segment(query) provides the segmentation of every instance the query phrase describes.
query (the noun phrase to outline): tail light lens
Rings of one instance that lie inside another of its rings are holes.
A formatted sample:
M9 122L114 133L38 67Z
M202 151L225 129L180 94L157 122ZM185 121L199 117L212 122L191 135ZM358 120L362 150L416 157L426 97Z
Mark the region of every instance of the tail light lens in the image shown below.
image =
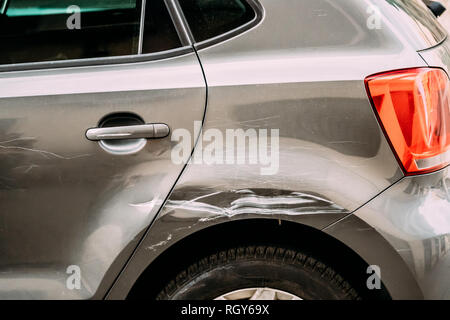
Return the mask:
M443 70L435 68L417 68L383 73L368 77L365 81L367 89L377 113L381 124L394 151L406 174L410 175L431 172L449 165L450 161L450 131L449 78Z

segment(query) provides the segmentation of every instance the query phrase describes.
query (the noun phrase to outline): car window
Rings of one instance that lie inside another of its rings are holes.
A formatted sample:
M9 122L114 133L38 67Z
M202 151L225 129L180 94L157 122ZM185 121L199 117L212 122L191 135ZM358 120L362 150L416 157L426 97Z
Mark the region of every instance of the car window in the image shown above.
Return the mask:
M188 22L195 39L198 42L204 41L232 30L253 20L256 16L255 12L245 0L179 0L180 5Z
M181 42L179 38L175 27L172 21L169 13L163 0L147 0L146 3L143 47L142 53L149 53L173 49L181 46Z
M0 64L53 61L131 55L139 53L139 36L142 0L76 0L76 7L73 0L0 0ZM146 53L168 50L180 46L177 34L166 8L163 0L150 0L146 12L147 20L144 37L145 49Z

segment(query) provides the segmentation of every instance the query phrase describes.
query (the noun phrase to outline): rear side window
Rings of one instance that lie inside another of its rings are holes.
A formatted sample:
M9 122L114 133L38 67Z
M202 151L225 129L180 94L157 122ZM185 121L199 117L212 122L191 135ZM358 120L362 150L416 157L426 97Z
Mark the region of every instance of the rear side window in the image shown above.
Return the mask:
M24 63L120 56L139 54L139 39L142 5L142 0L0 0L0 64ZM163 0L148 0L147 4L144 40L144 53L150 53L168 50L181 46L175 29L165 6Z
M250 5L244 0L179 0L180 5L189 24L191 30L196 41L199 42L215 37L239 27L253 20L256 16L256 14Z
M140 5L137 0L104 0L100 1L88 0L78 0L76 7L73 0L4 0L7 4L0 18L0 41L2 49L0 53L0 64L4 64L49 61L125 55L137 53L138 47L140 12Z
M163 0L147 0L146 2L144 35L143 48L142 53L149 53L173 49L182 46L176 30L166 6Z

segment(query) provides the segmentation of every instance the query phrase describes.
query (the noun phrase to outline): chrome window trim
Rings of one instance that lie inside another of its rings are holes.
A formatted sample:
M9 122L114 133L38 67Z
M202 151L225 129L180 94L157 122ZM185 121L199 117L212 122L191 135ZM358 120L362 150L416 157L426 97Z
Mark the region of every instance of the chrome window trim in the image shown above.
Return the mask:
M138 55L142 54L143 44L144 38L145 20L146 0L142 0L141 3L140 27L139 32L138 52L137 53Z
M194 42L194 38L192 34L188 24L183 12L179 4L178 0L165 0L166 5L181 42L183 46L191 46Z
M245 0L252 8L256 14L254 19L239 27L217 36L203 41L194 43L195 50L200 50L214 45L227 40L247 31L251 29L257 25L264 19L265 15L265 11L263 7L258 0Z
M59 68L82 67L112 65L132 63L161 60L195 52L191 46L185 46L174 49L160 52L145 54L139 54L123 56L93 58L66 60L44 62L33 62L29 63L7 64L0 65L0 72L24 71L33 70L43 70Z
M8 0L3 0L2 6L1 6L0 10L0 14L4 14L9 4Z

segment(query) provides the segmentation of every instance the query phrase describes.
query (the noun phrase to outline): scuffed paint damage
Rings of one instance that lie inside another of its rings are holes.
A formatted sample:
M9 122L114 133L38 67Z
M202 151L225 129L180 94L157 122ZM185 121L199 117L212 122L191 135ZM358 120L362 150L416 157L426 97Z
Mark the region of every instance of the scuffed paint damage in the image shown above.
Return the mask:
M0 144L0 149L7 150L14 150L39 153L41 155L46 158L54 157L60 159L67 160L71 160L90 156L90 154L83 154L69 157L54 153L49 151L32 148L25 147L18 145L7 145L13 142L23 141L28 142L32 141L36 141L36 137L22 137L20 138L12 139L5 141L1 141Z
M15 150L31 152L35 152L40 154L46 158L49 158L49 156L52 156L59 159L67 160L71 160L90 156L90 154L84 154L70 157L66 157L52 152L43 150L27 148L15 146L8 146L0 145L1 150L2 149L11 149Z
M172 200L178 196L174 193L172 199L167 202L166 206L166 210L176 211L171 215L176 216L176 212L180 210L194 212L200 217L199 221L204 222L212 219L216 219L224 216L229 218L239 215L248 214L277 215L326 214L324 213L335 214L346 214L348 211L328 200L316 195L299 192L259 189L240 189L242 190L221 191L215 192L197 197L191 200ZM184 190L180 190L176 192L182 194Z
M154 252L175 242L184 236L187 230L197 230L212 223L217 224L219 219L236 220L241 217L264 216L277 219L283 219L287 216L292 216L329 214L334 216L347 215L349 211L318 195L296 191L265 189L243 189L219 191L209 188L191 186L175 190L165 205L157 221L171 221L175 223L183 221L182 226L163 231L158 234L152 233L152 241L145 248Z
M146 248L149 250L157 251L156 250L157 248L165 245L170 242L171 239L172 241L172 234L168 234L167 239L159 242L155 244L148 247Z

